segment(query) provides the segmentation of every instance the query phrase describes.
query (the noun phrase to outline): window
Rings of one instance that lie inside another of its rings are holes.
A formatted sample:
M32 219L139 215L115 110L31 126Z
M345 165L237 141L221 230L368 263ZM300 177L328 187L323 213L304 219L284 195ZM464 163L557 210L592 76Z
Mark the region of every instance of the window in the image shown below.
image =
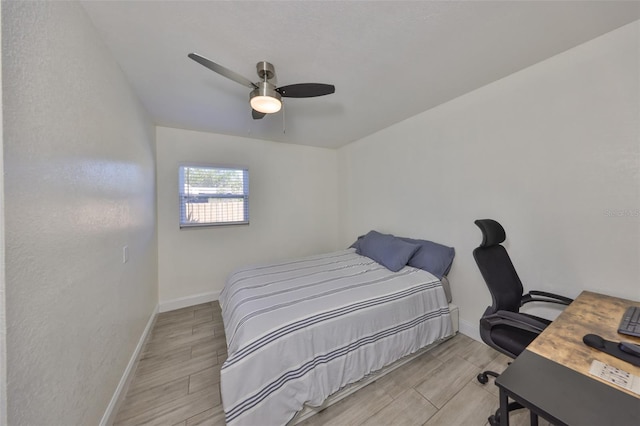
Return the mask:
M249 188L248 169L240 168L194 165L180 165L179 171L180 223L180 227L240 224L249 224L249 211L248 202Z

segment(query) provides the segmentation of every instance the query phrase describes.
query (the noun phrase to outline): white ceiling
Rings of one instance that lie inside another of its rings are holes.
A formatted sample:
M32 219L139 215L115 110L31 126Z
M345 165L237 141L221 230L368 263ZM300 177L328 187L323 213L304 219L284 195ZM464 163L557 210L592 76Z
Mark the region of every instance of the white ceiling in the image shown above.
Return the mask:
M338 147L361 138L640 18L640 2L590 1L320 1L230 1L135 1L117 2L87 1L83 5L153 119L159 125L323 147ZM253 121L248 101L250 89L216 74L186 57L189 52L196 52L254 81L259 80L255 70L256 61L266 60L275 65L278 85L311 82L335 84L337 93L323 97L285 100L284 111Z

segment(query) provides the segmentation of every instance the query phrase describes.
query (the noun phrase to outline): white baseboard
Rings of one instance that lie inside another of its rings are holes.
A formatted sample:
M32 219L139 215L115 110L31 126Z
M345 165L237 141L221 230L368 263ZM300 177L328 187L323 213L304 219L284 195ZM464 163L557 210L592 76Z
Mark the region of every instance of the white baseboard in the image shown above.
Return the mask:
M149 334L153 327L158 311L158 305L156 305L134 351L115 391L99 424L101 426L107 426L112 425L115 420L115 416L120 405L125 395L135 370L139 355Z
M479 331L479 325L476 323L471 323L463 319L459 319L459 323L460 333L461 333L478 341L482 342Z
M202 293L200 294L189 296L184 297L167 301L161 301L159 304L159 312L165 312L183 308L186 307L209 302L219 300L220 291L216 291L214 292Z

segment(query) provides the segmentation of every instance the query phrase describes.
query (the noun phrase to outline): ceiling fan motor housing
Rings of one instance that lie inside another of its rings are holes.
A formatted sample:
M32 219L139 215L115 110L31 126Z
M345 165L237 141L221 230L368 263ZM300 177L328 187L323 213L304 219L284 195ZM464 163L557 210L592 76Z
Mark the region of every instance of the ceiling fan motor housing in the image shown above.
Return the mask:
M281 100L281 95L276 90L276 86L268 82L259 82L255 84L259 87L250 92L250 99L251 99L257 96L266 96L274 98Z
M271 113L278 112L281 108L282 103L281 100L281 96L275 89L276 86L266 81L256 83L258 87L250 92L250 103L253 109L263 113Z

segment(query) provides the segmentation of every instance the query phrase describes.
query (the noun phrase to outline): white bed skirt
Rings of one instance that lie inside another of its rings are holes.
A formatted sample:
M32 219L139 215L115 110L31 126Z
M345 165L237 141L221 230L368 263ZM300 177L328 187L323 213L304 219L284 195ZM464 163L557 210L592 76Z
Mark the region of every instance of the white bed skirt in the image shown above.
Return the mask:
M459 309L456 305L449 303L452 325L454 333L452 336L430 345L393 363L382 369L369 375L357 382L346 386L328 397L321 406L315 407L305 406L288 424L289 426L297 424L307 419L343 399L398 368L427 352L440 344L453 337L459 332Z

